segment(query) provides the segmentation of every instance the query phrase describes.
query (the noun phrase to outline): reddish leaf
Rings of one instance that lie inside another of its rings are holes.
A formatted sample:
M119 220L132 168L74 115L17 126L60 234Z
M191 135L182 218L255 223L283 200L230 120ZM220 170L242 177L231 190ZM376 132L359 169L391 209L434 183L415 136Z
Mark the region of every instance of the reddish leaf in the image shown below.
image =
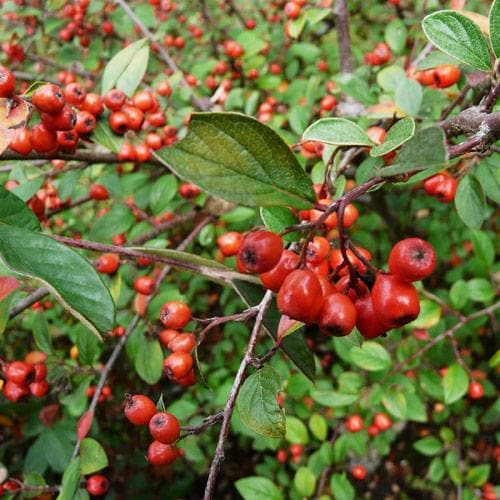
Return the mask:
M19 282L15 277L9 276L0 276L0 301L2 300L19 287Z
M7 129L0 126L0 154L2 154L8 147L15 134L14 130Z
M23 99L17 98L8 99L4 98L0 98L0 128L10 128L18 126L26 122L29 115L29 106Z
M87 435L89 431L93 421L94 413L93 411L89 410L82 415L79 420L77 426L77 436L80 441L84 439Z
M142 317L145 315L147 307L147 301L148 297L149 296L138 293L135 297L134 302L134 309L137 314Z

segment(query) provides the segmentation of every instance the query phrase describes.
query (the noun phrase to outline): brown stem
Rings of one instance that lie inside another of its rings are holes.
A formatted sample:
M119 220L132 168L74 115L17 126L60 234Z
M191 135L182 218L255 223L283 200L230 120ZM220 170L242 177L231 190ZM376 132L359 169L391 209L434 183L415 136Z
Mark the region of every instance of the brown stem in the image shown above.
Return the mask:
M9 320L13 318L20 313L29 307L43 298L50 293L48 289L44 288L39 288L29 295L15 304L10 311L9 316Z
M353 73L353 62L349 29L349 19L348 0L335 0L333 11L335 18L335 22L340 55L340 59L341 71L344 73Z
M189 435L196 435L200 434L210 427L222 421L224 414L222 411L207 417L199 425L193 426L181 426L181 430L185 433L179 438L181 439Z
M57 208L51 210L46 213L46 218L49 218L59 213L73 208L79 206L92 200L91 196L86 195L72 201L70 204L66 205L64 204Z

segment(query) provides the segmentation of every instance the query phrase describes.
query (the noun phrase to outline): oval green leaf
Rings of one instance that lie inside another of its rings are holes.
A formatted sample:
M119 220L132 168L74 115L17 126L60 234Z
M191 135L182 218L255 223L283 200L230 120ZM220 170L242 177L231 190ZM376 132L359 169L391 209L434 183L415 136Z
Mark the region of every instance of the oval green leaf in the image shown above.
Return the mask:
M29 209L25 202L13 193L1 186L0 187L0 222L36 231L40 230L40 225L38 220L34 213Z
M373 143L364 130L352 121L342 118L324 118L315 122L305 130L302 137L302 141L315 141L331 145L346 146L373 146Z
M466 175L461 180L458 186L455 198L455 205L458 215L465 225L471 229L479 229L481 226L486 216L487 208L486 202L483 190L478 180L471 175Z
M450 404L461 398L467 391L469 382L467 373L463 367L456 363L454 363L447 369L442 381L444 393L444 401L446 404Z
M413 119L409 117L406 117L395 123L388 131L383 143L371 149L370 154L373 157L377 157L382 156L398 148L412 138L415 132L415 123Z
M387 369L391 366L391 357L387 350L381 345L372 341L368 341L363 343L361 347L356 346L351 348L350 354L352 362L362 369L369 371L379 371Z
M81 470L83 475L92 474L108 466L108 460L106 454L99 442L91 438L85 438L81 443L80 453L81 461Z
M489 22L490 40L493 51L498 59L500 56L500 0L494 0L490 10L489 17Z

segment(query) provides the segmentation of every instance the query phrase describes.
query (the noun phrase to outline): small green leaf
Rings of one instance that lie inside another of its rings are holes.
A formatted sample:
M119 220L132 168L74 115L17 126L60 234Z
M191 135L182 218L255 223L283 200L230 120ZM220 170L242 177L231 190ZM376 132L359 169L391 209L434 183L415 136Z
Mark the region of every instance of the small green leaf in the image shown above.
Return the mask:
M491 7L489 14L489 32L491 45L494 52L497 58L500 58L500 0L494 0Z
M390 355L386 349L381 345L372 341L368 341L363 343L361 347L353 347L350 352L352 362L362 369L369 371L381 371L389 368L392 364Z
M443 477L446 471L444 464L441 458L435 457L430 463L428 471L427 476L431 481L435 483L439 483Z
M79 457L75 457L69 464L65 470L63 475L60 493L58 495L56 500L72 500L75 493L79 486L80 480L82 474L80 465L81 461Z
M391 390L386 393L382 398L382 402L384 406L391 415L398 419L403 420L406 418L407 406L405 396L403 392L398 392Z
M463 367L456 363L454 363L447 369L442 381L444 393L444 401L446 404L450 404L460 399L467 391L469 382L467 373Z
M394 124L388 131L383 143L371 149L370 154L373 157L377 157L382 156L398 148L412 138L415 132L415 123L413 119L409 117L405 117Z
M289 208L285 207L268 207L264 208L261 208L260 212L262 220L268 229L273 232L278 233L291 226L297 224L298 220ZM286 241L297 241L300 237L297 232L284 234L283 239Z
M402 78L406 78L406 73L402 67L394 65L390 65L380 70L377 74L377 83L381 86L383 90L390 92L395 92L398 85Z
M309 443L309 437L307 429L303 422L297 418L289 415L286 419L286 433L285 438L288 442L300 444L305 445Z
M1 186L0 187L0 223L3 223L20 227L36 231L40 230L40 225L37 218L31 209L27 206L25 202L13 193Z
M92 227L88 238L94 241L110 241L113 235L124 233L130 229L137 221L127 206L120 204L116 204L111 209L111 210L98 219Z
M163 355L161 346L158 340L149 340L144 338L135 357L135 368L141 379L150 384L154 384L158 382L162 374L163 362Z
M420 301L420 312L418 318L411 323L412 328L424 329L428 329L436 325L439 321L441 317L441 307L436 303L430 300L424 299Z
M485 219L487 208L484 193L480 183L476 178L469 174L464 176L460 181L455 196L455 206L459 216L466 226L472 229L479 229Z
M83 475L91 474L100 470L108 466L108 460L105 452L99 442L91 438L85 438L81 443L80 453L81 461L81 471Z
M248 377L241 388L237 401L237 409L242 422L249 428L260 435L273 438L282 438L285 434L285 415L283 410L279 406L277 400L277 395L281 388L281 382L278 373L271 366L266 365Z
M155 153L156 158L178 174L182 178L199 186L210 194L232 202L248 206L292 206L296 208L309 208L315 199L311 182L286 143L270 128L253 118L236 113L193 113L188 135L181 141L175 145Z
M336 407L347 406L355 402L358 398L357 394L346 394L333 391L319 390L313 389L311 392L311 396L315 401L323 406L332 407Z
M364 130L352 121L342 118L324 118L315 122L305 130L302 137L302 141L315 141L331 145L346 146L373 146L372 142Z
M250 476L243 479L241 479L235 482L236 488L244 500L260 500L264 499L269 500L283 500L284 496L278 487L268 478L255 476Z
M490 472L490 464L481 464L483 465L478 465L470 468L467 472L466 477L466 481L474 486L478 487L483 485L488 479Z
M400 19L393 19L387 26L385 30L385 40L393 52L398 54L402 54L406 48L407 30L404 22Z
M16 273L34 278L40 281L52 291L59 302L88 328L97 335L107 332L113 328L115 313L114 305L109 290L90 263L75 251L63 245L44 235L19 228L0 224L0 257L7 266Z
M301 496L309 497L313 495L315 490L316 484L316 479L313 473L308 467L302 466L296 471L294 479L294 484L297 490Z
M442 449L442 444L440 440L432 436L428 436L414 442L413 446L415 450L424 455L428 456L432 456L438 454Z
M149 205L156 216L166 210L171 200L175 197L178 188L178 184L175 176L166 174L156 180L151 189L149 197Z
M39 176L32 179L22 183L14 188L11 192L15 195L22 200L26 202L36 194L41 187L44 182L44 176Z
M485 267L494 265L495 255L495 250L494 245L492 240L486 232L482 231L473 231L471 235L471 240L473 244L474 254L477 258Z
M341 474L336 474L332 475L330 482L330 488L335 500L355 500L355 490L348 479L345 473Z
M47 323L45 315L38 311L35 315L33 322L33 335L35 343L38 349L50 355L53 351L52 346L52 342Z
M418 114L422 103L423 93L422 86L417 81L406 78L402 78L396 88L395 95L396 104L406 115L415 116Z
M25 475L23 482L25 486L37 487L41 487L46 486L46 482L42 475L36 472L32 472ZM30 492L25 490L22 494L23 498L30 498L38 496L40 494L38 490L38 493L34 487L34 491Z
M406 419L417 422L425 422L428 420L426 410L424 403L420 397L415 393L407 392L404 394L406 402Z
M453 283L449 291L451 304L455 309L462 309L466 305L468 298L468 289L467 284L464 280L460 279Z
M467 294L470 299L477 302L489 302L493 299L495 295L495 291L490 281L484 278L473 278L467 282Z
M313 414L309 420L309 427L312 433L318 440L322 442L326 439L328 430L327 424L325 418L318 413Z
M455 11L447 10L443 10L431 14L424 18L422 25L425 34L434 45L444 52L476 69L488 71L491 70L491 58L486 40L482 34L480 29L475 23L465 16Z

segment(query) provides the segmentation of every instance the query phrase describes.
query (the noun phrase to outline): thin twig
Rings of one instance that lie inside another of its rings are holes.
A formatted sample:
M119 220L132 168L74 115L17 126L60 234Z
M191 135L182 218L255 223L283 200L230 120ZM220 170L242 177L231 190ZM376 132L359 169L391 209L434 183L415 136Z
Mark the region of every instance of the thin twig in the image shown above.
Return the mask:
M9 320L11 319L43 298L50 293L48 289L44 288L39 288L29 295L15 304L10 311L9 316Z

